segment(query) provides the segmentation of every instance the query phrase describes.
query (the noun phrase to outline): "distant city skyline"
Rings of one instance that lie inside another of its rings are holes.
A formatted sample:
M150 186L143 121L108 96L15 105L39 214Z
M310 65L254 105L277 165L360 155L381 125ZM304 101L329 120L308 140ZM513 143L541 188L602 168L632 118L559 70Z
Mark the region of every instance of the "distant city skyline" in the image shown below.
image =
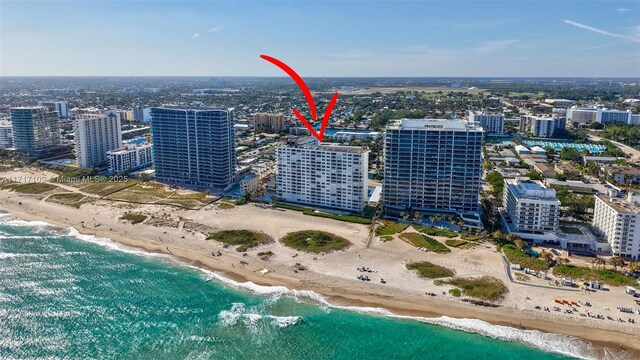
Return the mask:
M640 76L640 1L634 1L528 1L524 2L506 1L341 2L217 1L28 1L0 0L0 76L283 76L279 69L259 58L259 54L268 54L285 61L303 76L328 77L351 76L481 76L540 76L631 77Z

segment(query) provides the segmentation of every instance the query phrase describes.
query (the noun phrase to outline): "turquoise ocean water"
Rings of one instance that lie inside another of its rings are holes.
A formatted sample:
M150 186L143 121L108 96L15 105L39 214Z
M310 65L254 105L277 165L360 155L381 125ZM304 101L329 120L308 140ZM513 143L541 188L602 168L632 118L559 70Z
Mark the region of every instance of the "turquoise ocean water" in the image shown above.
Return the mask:
M475 320L441 318L429 320L391 317L382 310L332 307L315 293L291 291L281 287L264 287L249 283L239 284L206 271L193 268L167 257L123 249L108 240L79 234L73 229L56 229L44 223L15 220L10 214L0 214L0 358L139 359L494 359L565 359L575 357L591 358L589 345L578 340L555 335L496 326Z

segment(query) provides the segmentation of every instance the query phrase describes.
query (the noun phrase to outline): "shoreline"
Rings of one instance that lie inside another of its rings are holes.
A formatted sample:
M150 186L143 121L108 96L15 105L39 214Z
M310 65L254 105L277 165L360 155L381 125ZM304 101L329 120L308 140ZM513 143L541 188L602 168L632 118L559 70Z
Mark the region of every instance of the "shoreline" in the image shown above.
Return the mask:
M73 221L65 220L64 215L80 213L84 210L74 209L60 205L42 202L46 208L65 210L58 213L43 208L29 212L28 207L35 207L41 204L39 200L26 197L18 198L25 205L17 205L18 197L10 196L14 201L3 201L2 208L19 219L29 221L43 221L55 226L65 228L75 228L81 234L105 238L122 245L147 252L171 255L188 265L208 270L235 282L250 282L260 286L282 286L295 291L311 291L325 297L326 301L336 307L356 307L385 309L400 317L434 319L444 316L456 319L477 319L496 325L525 330L536 330L545 333L565 335L590 342L597 353L612 353L624 357L640 357L640 335L596 327L587 322L573 321L569 318L552 321L505 306L497 308L486 308L440 298L428 298L396 289L392 293L382 294L375 289L365 290L343 284L345 279L335 279L327 275L318 276L310 272L299 277L285 274L277 267L265 276L248 267L237 266L241 256L232 252L226 253L221 257L212 257L206 247L196 249L153 239L154 231L143 231L145 236L134 236L114 230L108 230L106 225L97 228L81 229ZM0 199L8 200L6 191L0 191ZM143 225L158 232L164 229ZM620 351L620 344L629 350ZM86 210L84 216L92 216ZM107 219L99 218L104 224ZM475 332L471 330L458 329L464 331ZM38 213L44 209L43 215Z

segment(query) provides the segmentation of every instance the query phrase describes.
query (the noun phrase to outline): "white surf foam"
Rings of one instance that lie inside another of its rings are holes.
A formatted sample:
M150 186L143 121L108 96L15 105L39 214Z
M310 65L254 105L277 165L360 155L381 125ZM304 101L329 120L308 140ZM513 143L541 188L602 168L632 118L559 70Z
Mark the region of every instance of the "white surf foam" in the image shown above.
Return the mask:
M205 273L209 278L213 278L231 287L248 291L259 295L270 296L276 299L282 296L309 301L328 309L338 309L363 313L417 321L451 328L462 331L479 334L504 341L517 341L537 348L546 351L583 359L607 359L615 360L624 358L608 350L598 356L590 343L574 337L531 330L524 330L492 324L478 319L464 319L452 318L444 316L436 318L413 317L397 315L383 308L367 307L341 306L330 304L326 297L313 291L289 289L283 286L268 286L260 285L250 282L239 282L225 277L211 271L190 265L170 255L154 253L137 250L115 242L107 238L100 238L93 235L82 234L74 228L61 229L45 222L17 220L14 215L0 213L0 222L18 226L30 226L45 230L55 230L63 234L113 250L121 251L135 255L162 258ZM246 324L254 324L262 318L269 318L278 326L288 326L298 323L301 318L294 316L289 317L265 316L253 313L245 313L245 304L235 303L230 310L222 310L219 315L222 325L234 325L242 319Z
M264 315L252 312L246 308L246 305L242 303L233 303L230 310L223 310L218 314L220 322L223 326L232 326L241 322L252 330L256 330L260 320L268 320L271 325L283 328L297 324L300 322L301 318L297 316L286 316Z

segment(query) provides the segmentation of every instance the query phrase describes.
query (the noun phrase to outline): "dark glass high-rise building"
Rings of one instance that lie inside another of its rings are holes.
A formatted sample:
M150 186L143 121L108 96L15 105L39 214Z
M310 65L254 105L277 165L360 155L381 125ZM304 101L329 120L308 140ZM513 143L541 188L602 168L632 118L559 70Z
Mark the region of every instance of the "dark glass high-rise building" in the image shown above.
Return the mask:
M223 108L197 108L191 109L167 107L151 108L151 131L153 147L153 157L155 172L155 176L158 181L202 189L224 189L228 187L234 182L236 166L235 137L233 114L231 109Z
M59 118L58 113L46 107L19 107L11 109L12 130L15 148L20 151L29 152L44 150L50 147L60 145Z
M477 213L479 206L478 202L481 185L482 167L482 151L483 129L473 122L458 120L402 119L395 124L387 127L385 138L385 152L383 190L383 203L386 210L395 213L410 211L465 213Z

